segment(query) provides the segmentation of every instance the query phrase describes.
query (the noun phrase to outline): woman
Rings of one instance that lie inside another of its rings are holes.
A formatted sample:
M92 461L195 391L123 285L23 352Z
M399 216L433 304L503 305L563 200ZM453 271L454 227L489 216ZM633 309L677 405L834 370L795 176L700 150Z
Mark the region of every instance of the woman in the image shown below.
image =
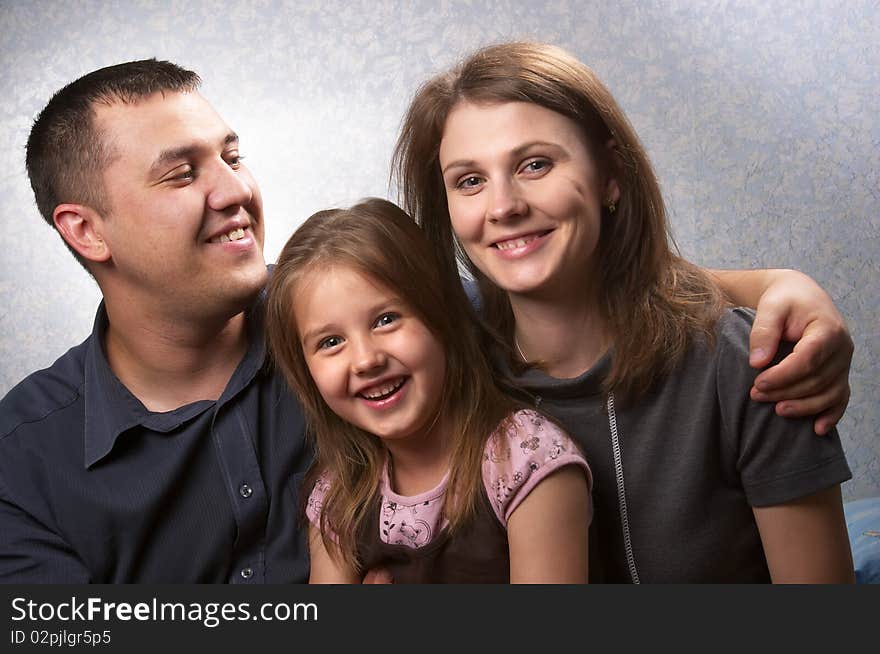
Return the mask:
M612 96L591 71L558 47L512 42L482 49L454 70L436 77L420 88L407 114L394 158L405 206L446 256L445 265L455 266L453 243L479 285L487 331L494 336L496 365L534 404L559 419L584 447L594 472L595 510L591 541L591 579L611 581L849 581L853 575L838 484L851 476L835 433L824 439L811 438L809 421L777 418L772 406L747 399L778 399L752 388L755 376L748 363L751 314L727 308L715 278L672 252L660 190L642 145ZM786 390L790 399L808 396L794 411L825 410L818 432L837 421L840 395L832 402L828 390L815 393L811 382L800 382Z

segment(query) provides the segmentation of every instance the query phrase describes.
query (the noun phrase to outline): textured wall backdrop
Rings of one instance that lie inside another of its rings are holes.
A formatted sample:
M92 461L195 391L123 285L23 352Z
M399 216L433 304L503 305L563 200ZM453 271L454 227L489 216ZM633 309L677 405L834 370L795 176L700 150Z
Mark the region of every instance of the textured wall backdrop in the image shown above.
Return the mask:
M263 190L268 224L266 258L273 261L292 229L315 210L373 195L388 196L388 160L401 114L418 83L478 45L513 37L551 41L572 51L601 75L628 113L657 166L680 247L693 261L717 267L796 267L813 276L831 293L849 322L856 344L850 409L839 426L855 477L843 487L847 499L880 494L880 440L877 436L880 365L880 270L880 7L875 0L781 2L653 1L494 0L393 2L352 0L234 2L137 0L118 2L4 0L0 2L0 142L8 160L0 181L0 220L7 238L0 269L0 333L0 395L30 371L46 366L89 333L99 293L37 213L24 170L24 146L31 121L53 92L68 81L100 66L151 56L170 59L201 72L205 94L242 138L243 151Z

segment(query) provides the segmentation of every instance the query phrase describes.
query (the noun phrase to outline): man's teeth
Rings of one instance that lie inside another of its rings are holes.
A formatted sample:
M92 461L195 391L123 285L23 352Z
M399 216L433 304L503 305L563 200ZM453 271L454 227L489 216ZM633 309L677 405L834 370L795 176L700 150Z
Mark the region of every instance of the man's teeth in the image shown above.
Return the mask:
M525 238L513 239L506 241L500 241L495 244L498 249L502 250L506 250L524 247L528 243L536 239L538 236L530 236Z
M240 227L235 229L234 229L226 234L221 235L217 240L222 243L239 240L245 237L245 229Z
M387 383L379 387L371 389L367 392L361 392L360 395L367 399L380 399L392 393L401 387L405 380L401 378L394 382Z

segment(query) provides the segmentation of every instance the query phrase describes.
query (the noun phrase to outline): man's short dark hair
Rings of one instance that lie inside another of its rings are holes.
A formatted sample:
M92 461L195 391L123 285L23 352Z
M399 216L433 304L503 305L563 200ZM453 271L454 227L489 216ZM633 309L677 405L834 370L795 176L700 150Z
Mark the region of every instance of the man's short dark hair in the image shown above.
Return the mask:
M94 104L132 103L158 92L187 92L197 89L201 80L197 74L170 62L149 59L129 62L103 68L87 74L57 91L34 122L27 142L26 165L38 209L46 221L54 227L53 211L61 203L83 204L102 212L107 208L100 174L113 157L111 146L104 142L94 120ZM85 267L85 263L76 251L68 245L77 260Z

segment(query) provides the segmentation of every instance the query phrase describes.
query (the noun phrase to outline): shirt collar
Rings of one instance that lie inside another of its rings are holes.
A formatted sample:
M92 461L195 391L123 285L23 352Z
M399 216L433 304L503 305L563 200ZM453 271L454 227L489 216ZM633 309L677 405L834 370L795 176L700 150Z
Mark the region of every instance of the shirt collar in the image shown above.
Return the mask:
M497 369L503 377L510 381L514 387L525 391L533 396L546 394L556 398L576 398L603 394L602 384L612 369L612 350L608 349L594 364L591 368L575 378L555 378L548 375L537 366L531 366L519 374L514 373L507 358L501 355L496 356L494 361Z
M249 345L246 354L236 369L218 401L203 400L188 404L172 411L160 413L151 412L124 386L111 369L104 348L105 336L109 322L103 300L98 308L85 360L83 393L85 401L84 416L84 466L88 468L109 454L121 434L138 425L160 433L169 432L213 406L222 406L246 388L265 364L265 347L263 333L264 291L245 315Z

